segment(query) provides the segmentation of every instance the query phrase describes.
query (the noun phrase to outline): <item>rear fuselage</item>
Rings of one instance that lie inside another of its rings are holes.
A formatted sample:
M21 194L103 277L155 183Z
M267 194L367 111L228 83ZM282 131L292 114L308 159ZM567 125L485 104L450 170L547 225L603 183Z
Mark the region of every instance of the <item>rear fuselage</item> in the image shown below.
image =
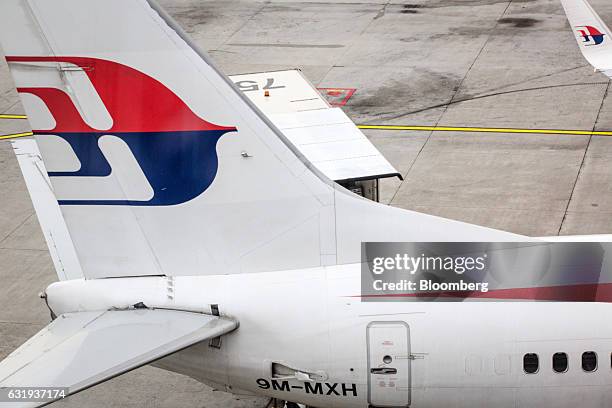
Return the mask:
M361 302L359 266L351 266L268 273L196 278L200 283L194 286L209 303L218 304L220 313L237 318L240 323L239 329L223 337L220 344L200 344L158 362L159 366L188 375L231 392L265 395L318 407L410 406L419 408L464 407L556 407L612 407L612 327L607 321L612 305L597 303L473 302ZM587 367L591 364L595 353L597 367L592 371L583 370L583 353ZM295 371L307 374L311 380L295 379ZM563 356L567 356L567 369L563 369Z

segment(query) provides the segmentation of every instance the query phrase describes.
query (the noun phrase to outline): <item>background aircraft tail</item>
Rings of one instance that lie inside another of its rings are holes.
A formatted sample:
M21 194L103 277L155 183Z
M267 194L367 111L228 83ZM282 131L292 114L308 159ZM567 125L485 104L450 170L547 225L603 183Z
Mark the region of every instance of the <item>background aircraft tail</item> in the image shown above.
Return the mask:
M217 274L303 268L360 261L360 241L391 240L519 240L515 235L379 205L354 196L322 176L278 130L231 83L152 0L3 0L0 5L0 41L33 130L85 278L124 276Z
M605 73L605 74L612 77L612 32L586 0L561 0L563 6L572 29L573 30L580 49L584 56L594 68Z

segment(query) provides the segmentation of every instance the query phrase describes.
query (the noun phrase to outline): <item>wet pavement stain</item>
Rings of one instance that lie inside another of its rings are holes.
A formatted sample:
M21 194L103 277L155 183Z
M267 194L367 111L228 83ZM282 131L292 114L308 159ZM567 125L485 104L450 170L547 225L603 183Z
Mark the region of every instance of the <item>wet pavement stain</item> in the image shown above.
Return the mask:
M532 27L536 24L541 22L541 20L530 18L519 18L509 17L507 18L502 18L498 20L498 23L503 24L511 25L518 28Z

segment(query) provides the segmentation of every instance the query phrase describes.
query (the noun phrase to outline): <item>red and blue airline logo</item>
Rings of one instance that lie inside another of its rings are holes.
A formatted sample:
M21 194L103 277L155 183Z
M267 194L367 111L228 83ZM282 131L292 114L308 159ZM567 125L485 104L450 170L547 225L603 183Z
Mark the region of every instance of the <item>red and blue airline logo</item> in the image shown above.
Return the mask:
M598 29L592 26L578 26L576 28L579 35L583 40L584 46L594 46L599 45L603 43L605 34L601 33Z
M112 169L99 147L98 140L105 135L112 135L124 140L142 169L154 192L153 197L147 201L129 200L59 200L59 205L117 205L140 206L169 206L187 202L203 193L212 183L217 173L218 163L216 144L225 133L235 131L235 127L220 126L202 120L175 94L159 81L132 68L112 61L80 57L6 57L10 62L61 62L73 64L84 70L113 120L112 128L103 131L92 128L84 121L69 96L61 89L40 87L32 88L18 88L19 92L32 94L41 98L55 118L56 126L51 130L34 130L35 135L57 135L70 144L81 164L80 170L69 172L49 172L50 177L105 177L111 175Z

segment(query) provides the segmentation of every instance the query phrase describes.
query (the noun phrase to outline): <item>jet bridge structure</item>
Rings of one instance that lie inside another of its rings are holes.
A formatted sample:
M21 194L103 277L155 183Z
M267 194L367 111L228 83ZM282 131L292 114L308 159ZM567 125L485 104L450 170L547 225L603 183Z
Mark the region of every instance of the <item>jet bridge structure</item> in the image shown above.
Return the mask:
M332 107L298 69L233 75L229 77L244 93L304 155L315 166L329 178L355 193L375 201L379 201L379 179L391 177L402 177L398 172L357 127L340 108Z

